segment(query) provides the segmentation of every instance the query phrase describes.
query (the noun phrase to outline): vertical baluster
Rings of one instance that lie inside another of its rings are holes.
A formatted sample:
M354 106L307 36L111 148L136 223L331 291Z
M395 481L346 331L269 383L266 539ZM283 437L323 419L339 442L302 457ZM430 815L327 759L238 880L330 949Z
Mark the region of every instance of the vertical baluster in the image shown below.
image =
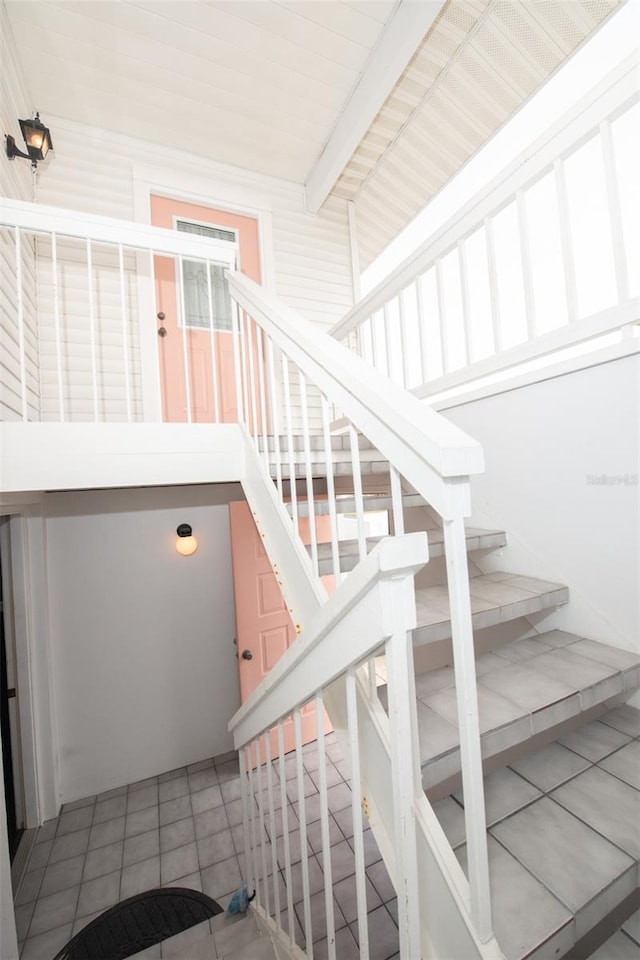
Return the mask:
M349 423L349 437L351 457L351 462L356 512L358 539L359 559L363 560L366 555L367 550L366 543L366 532L364 512L364 505L358 440L358 436L355 428L352 423Z
M330 430L329 407L326 396L321 393L322 424L327 484L327 492L330 521L331 551L332 561L332 571L338 585L341 579L339 555L338 534L336 500Z
M296 474L295 455L293 443L292 417L288 360L284 353L281 354L285 407L285 418L287 434L290 486L290 492L293 522L296 534L299 534L299 527L297 497Z
M472 351L470 312L470 300L465 246L464 241L460 241L457 245L457 249L460 281L461 285L461 301L463 318L464 340L464 359L465 365L469 365Z
M276 484L280 501L283 502L282 462L280 442L279 405L279 401L275 371L274 352L272 339L267 336L267 348L269 383L269 394L271 402L271 415L276 475Z
M178 255L179 284L181 327L185 391L186 417L186 422L192 423L191 385L189 351L184 285L183 258Z
M333 905L332 878L327 790L326 758L324 724L324 707L322 693L317 693L316 700L317 748L319 765L318 769L321 822L321 834L325 900L327 951L329 960L336 960L334 909Z
M450 368L449 363L449 354L446 325L446 307L445 303L442 270L442 260L439 258L436 262L436 282L438 307L443 371L444 374L448 373Z
M119 278L120 294L120 305L122 320L123 352L127 422L132 422L132 403L130 373L130 362L128 340L128 313L126 303L126 280L124 268L124 262L123 245L118 243Z
M461 508L456 517L444 520L444 532L457 705L469 872L469 877L472 920L483 942L490 938L492 931L483 777L476 679L465 532Z
M621 210L620 193L610 119L601 121L599 128L601 145L603 153L604 169L612 237L612 244L616 277L618 303L625 303L629 298L629 282Z
M494 352L499 353L502 349L502 329L499 303L497 270L493 229L493 222L491 217L486 217L484 221L485 238L486 242L489 286Z
M404 534L404 525L403 498L399 472L396 467L390 464L390 480L392 503L392 508L393 530L394 536L400 536Z
M255 354L252 334L252 330L256 328L255 320L248 314L246 315L247 327L247 349L249 361L249 384L251 403L252 424L249 431L254 440L256 451L259 447L258 441L259 429L257 410L256 387L256 379L254 361Z
M345 676L347 707L347 726L350 749L352 802L352 814L354 834L353 839L356 873L356 890L358 931L361 960L369 960L369 936L367 914L365 863L361 808L362 804L360 769L356 679L354 670L350 669Z
M392 376L392 332L390 326L388 303L385 303L383 307L383 323L385 339L386 365L386 372L389 379L393 379Z
M22 255L22 243L20 229L17 225L14 229L16 258L16 295L20 374L21 414L23 421L28 421L27 389L26 382L26 355L24 325L24 301Z
M383 372L380 367L379 363L377 342L376 325L374 321L376 320L376 315L375 313L370 316L370 322L372 342L372 362L375 368Z
M256 821L256 797L254 788L253 759L252 753L256 757L256 774L259 769L259 742L256 738L248 747L249 754L248 759L249 788L250 802L250 815L252 858L254 869L254 883L257 905L261 906L263 901L261 891L262 887L262 883L259 866Z
M95 297L94 293L93 272L92 244L90 239L86 239L88 287L89 317L90 343L91 355L94 418L95 423L99 420L98 370L97 365L96 330Z
M242 357L241 324L240 312L236 301L232 299L232 325L233 347L234 372L237 412L237 423L245 423L246 409L243 403L243 376Z
M385 644L388 686L388 707L393 798L393 807L400 956L410 958L421 956L416 823L414 800L422 789L418 748L418 729L413 658L412 633L406 627L406 579L382 582L383 608L391 613L395 631Z
M54 318L56 345L57 371L59 410L60 422L65 422L65 417L63 386L62 350L61 337L60 318L59 285L57 253L57 238L55 233L51 233L52 251L52 272L53 294Z
M281 923L281 916L280 893L278 880L277 849L274 809L273 776L272 766L271 747L272 743L271 730L265 735L266 753L267 779L267 791L269 818L270 837L271 841L272 875L274 887L274 915L277 926L280 927Z
M246 329L248 322L248 316L243 309L240 314L240 332L242 379L242 384L244 419L244 424L248 432L251 432L250 416L249 391L248 385L249 375L248 359L247 354L247 338Z
M248 793L247 751L249 751L249 768L251 761L249 748L245 746L239 750L239 758L242 798L244 854L245 869L244 874L244 881L250 886L254 881L256 870L254 864L254 852L251 845L249 829L249 813L250 803Z
M566 291L568 320L569 324L574 323L578 315L576 278L571 233L565 169L563 160L557 159L554 163L554 175L558 202L561 242Z
M319 576L315 507L309 431L309 425L307 401L306 379L302 371L298 368L302 421L305 464L305 473L307 497L307 506L309 514L309 528L312 564L315 574Z
M398 295L399 327L400 337L401 360L402 382L402 386L406 389L408 382L408 371L407 340L405 326L405 318L404 297L405 291L401 291Z
M293 715L294 719L295 747L298 800L298 813L300 834L302 883L303 891L303 909L304 913L306 950L308 957L313 958L311 919L310 890L307 837L306 814L304 791L304 773L301 744L302 740L301 725L301 716L300 709L296 708Z
M156 375L154 376L153 392L155 396L151 398L151 403L152 409L160 411L161 418L164 418L163 401L160 379L160 344L161 338L156 335L155 342ZM151 286L151 299L153 306L153 315L157 316L159 308L158 297L158 293L155 280L155 261L154 252L151 248L147 251L149 259L149 275ZM144 416L147 420L147 411L145 408Z
M527 334L529 341L533 340L536 334L535 302L533 292L533 284L532 265L526 207L524 200L524 191L520 188L516 193L516 209L521 253L526 321L527 325Z
M428 354L427 339L426 320L423 291L422 286L422 275L415 281L416 291L416 297L418 316L418 326L420 346L420 357L421 383L427 383L428 379L428 365L427 360Z
M262 432L262 440L266 475L270 477L269 456L269 449L267 427L267 409L265 392L266 390L266 373L264 365L265 361L264 352L264 337L262 329L255 323L256 337L256 349L259 379L260 413Z
M285 868L285 879L287 902L288 924L289 936L292 944L295 940L291 860L289 831L288 800L286 789L286 772L284 756L284 735L282 721L278 721L278 754L280 785L280 791L283 831L283 841Z
M263 775L261 755L261 742L263 738L259 737L256 741L257 761L256 774L258 790L257 794L258 808L258 819L260 835L260 844L262 875L264 890L264 900L263 905L267 914L270 914L270 905L265 838L264 806L263 783ZM265 750L268 750L267 736L264 736Z
M218 366L217 355L217 339L214 327L215 321L213 307L213 297L211 271L211 261L206 261L207 283L208 312L209 324L212 385L214 413L214 418L216 423L220 423L218 374L217 371Z

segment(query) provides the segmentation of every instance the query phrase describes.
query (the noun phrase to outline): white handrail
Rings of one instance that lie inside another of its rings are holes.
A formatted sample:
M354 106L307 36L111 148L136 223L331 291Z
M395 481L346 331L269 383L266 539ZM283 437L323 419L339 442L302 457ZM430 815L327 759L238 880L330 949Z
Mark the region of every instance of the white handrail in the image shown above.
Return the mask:
M428 541L424 531L382 541L345 580L337 592L323 605L319 605L314 619L296 642L282 656L228 723L237 750L275 724L294 709L310 700L315 694L379 647L389 634L391 627L384 610L368 608L365 612L368 621L379 626L379 631L352 630L352 641L348 646L335 642L336 628L359 608L371 603L370 592L375 584L392 578L414 575L428 560Z
M231 294L263 328L321 391L327 395L370 440L385 458L397 467L410 483L422 490L441 515L445 517L452 515L451 481L481 472L484 468L482 448L478 443L444 417L427 408L402 388L390 381L336 342L244 275L230 271L228 275Z

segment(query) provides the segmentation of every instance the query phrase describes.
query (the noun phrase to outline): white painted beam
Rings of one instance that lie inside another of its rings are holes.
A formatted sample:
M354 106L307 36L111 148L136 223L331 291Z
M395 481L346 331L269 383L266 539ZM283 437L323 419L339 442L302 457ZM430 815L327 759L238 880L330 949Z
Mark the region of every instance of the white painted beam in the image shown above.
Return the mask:
M306 211L314 213L318 211L353 153L444 4L444 0L400 0L371 54L363 71L352 91L307 179L305 186Z

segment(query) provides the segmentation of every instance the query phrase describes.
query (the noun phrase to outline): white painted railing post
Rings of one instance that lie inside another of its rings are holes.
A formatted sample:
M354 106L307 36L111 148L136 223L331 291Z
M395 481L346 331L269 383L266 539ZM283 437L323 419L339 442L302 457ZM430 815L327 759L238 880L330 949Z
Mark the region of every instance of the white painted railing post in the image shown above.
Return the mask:
M461 507L455 511L453 518L444 518L444 532L455 676L467 845L471 907L471 917L480 940L486 943L492 936L492 924L481 747L469 581L463 513Z
M388 682L388 712L390 733L396 867L396 883L400 954L401 960L419 960L422 956L421 944L415 806L415 799L422 789L419 758L416 696L413 660L411 607L415 612L415 602L412 590L412 579L405 578L389 580L379 584L383 599L381 606L385 613L392 633L385 645Z

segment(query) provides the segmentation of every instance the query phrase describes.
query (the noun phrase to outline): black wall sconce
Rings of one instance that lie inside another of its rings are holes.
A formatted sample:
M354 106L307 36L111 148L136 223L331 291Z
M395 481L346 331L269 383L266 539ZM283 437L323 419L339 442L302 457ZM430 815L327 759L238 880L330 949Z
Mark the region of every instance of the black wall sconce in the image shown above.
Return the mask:
M183 556L189 556L196 552L198 545L197 539L193 535L191 526L187 523L183 523L178 526L176 531L178 538L176 541L176 549L179 554Z
M19 120L20 126L27 149L26 153L17 148L14 137L6 134L6 153L10 160L16 157L26 158L30 160L35 171L38 162L44 160L49 152L53 148L49 129L42 124L38 112L32 120Z

